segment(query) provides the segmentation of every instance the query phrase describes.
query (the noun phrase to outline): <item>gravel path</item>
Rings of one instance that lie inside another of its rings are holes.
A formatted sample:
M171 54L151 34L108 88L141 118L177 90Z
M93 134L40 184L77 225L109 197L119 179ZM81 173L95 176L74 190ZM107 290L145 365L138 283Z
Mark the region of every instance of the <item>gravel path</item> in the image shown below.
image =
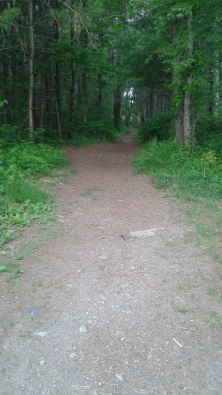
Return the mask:
M212 261L197 244L192 227L188 225L178 209L178 204L163 197L163 193L154 189L145 175L134 175L130 162L137 149L129 137L124 139L123 144L105 144L78 149L72 148L67 149L67 154L76 170L75 174L69 176L69 183L59 184L58 209L58 222L52 230L52 238L44 241L22 262L25 270L21 277L8 284L1 279L1 294L0 395L138 395L161 395L168 394L217 395L222 394L222 281L221 268ZM34 226L32 235L27 231L27 238L36 238Z

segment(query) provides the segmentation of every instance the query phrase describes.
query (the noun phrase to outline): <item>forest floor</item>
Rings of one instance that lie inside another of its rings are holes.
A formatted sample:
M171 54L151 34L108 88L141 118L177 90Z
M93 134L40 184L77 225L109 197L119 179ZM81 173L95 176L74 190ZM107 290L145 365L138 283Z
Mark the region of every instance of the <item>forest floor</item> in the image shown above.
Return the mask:
M0 395L148 395L181 394L202 395L222 395L222 267L213 261L197 242L194 229L188 222L180 210L180 203L164 197L164 193L153 188L147 175L135 175L130 163L139 148L132 142L132 136L126 136L120 144L107 143L83 148L67 148L66 153L77 173L68 175L67 180L58 184L57 209L57 221L53 224L47 223L44 230L36 225L26 230L21 239L10 244L11 250L29 251L20 264L25 272L8 284L4 276L0 276L0 321Z

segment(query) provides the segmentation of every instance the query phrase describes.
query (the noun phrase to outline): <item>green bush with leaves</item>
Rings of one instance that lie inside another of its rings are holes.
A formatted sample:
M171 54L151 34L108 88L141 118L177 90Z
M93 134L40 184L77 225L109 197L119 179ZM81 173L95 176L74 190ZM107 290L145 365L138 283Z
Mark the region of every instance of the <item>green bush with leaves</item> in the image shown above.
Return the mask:
M156 186L164 189L173 188L176 194L191 199L195 197L212 198L222 200L222 158L216 156L214 152L209 149L206 150L201 147L194 148L194 152L190 153L186 147L179 147L177 143L173 141L159 142L156 139L146 144L140 154L134 159L134 166L138 168L138 171L150 174Z
M4 140L0 140L0 247L8 240L16 235L16 227L29 226L33 220L45 216L52 217L55 206L49 198L48 193L38 185L38 178L43 175L50 175L52 170L65 165L67 161L64 157L62 151L53 148L45 144L22 143L22 144L10 143Z
M221 155L222 151L222 115L218 116L214 116L207 114L209 115L202 116L197 122L195 130L196 143L201 146L211 150L218 154L219 155Z
M144 143L151 140L155 138L160 141L167 140L169 139L170 135L170 129L171 125L172 117L170 113L160 113L147 120L139 125L138 141L141 143Z
M81 123L75 123L75 125L69 125L69 130L70 130L69 134L70 136L69 143L79 146L87 145L88 144L104 142L104 141L113 142L119 137L119 133L113 130L111 126L102 122L92 121L91 122Z

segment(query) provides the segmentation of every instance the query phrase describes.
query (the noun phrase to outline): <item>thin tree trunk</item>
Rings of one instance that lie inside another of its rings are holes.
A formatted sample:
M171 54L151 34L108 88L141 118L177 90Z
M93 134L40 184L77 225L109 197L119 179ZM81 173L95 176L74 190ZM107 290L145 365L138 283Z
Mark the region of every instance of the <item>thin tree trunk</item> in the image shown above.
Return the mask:
M60 115L61 109L61 101L60 82L60 66L58 62L59 61L55 61L55 103L56 107L57 121L58 135L61 140L62 136L61 119ZM54 38L57 40L59 40L59 24L57 20L57 18L54 22Z
M87 118L87 77L85 69L85 67L83 66L80 73L80 80L78 86L78 90L79 96L78 94L80 110L81 121L86 124ZM80 41L82 48L87 48L88 42L88 37L85 25L83 27L83 24L81 29L80 36ZM83 14L84 15L86 11L87 7L87 0L82 0Z
M45 106L46 118L45 120L47 125L50 125L50 111L51 95L49 87L49 75L51 74L49 71L49 62L46 57L45 60L45 62L46 66L44 72L44 92Z
M121 113L122 99L122 95L121 88L117 86L116 87L114 90L113 99L113 118L114 128L118 130L120 129L121 123ZM119 66L121 62L121 55L119 51L117 51L116 54L114 52L113 57L113 64L117 66ZM118 84L119 83L115 84L118 85Z
M192 84L192 76L187 74L186 79L186 88L184 96L184 118L183 122L184 132L184 141L186 145L190 145L191 135L191 90L190 88ZM192 28L193 16L191 11L187 18L187 32L188 44L188 48L187 52L188 58L192 56L193 52L193 43L192 32Z
M70 99L69 118L70 122L74 121L73 120L74 114L74 107L75 95L76 77L76 70L75 63L74 59L71 59L70 63L71 77L70 95ZM72 13L70 12L71 23L70 24L70 34L71 44L72 48L74 46L75 38L74 24L73 17Z
M114 101L113 105L114 123L114 128L118 130L120 129L121 121L121 93L120 89L116 89L114 92Z
M183 118L184 103L183 99L184 99L183 95L181 94L180 102L179 106L176 107L175 112L174 122L175 140L180 144L182 144L184 140ZM176 101L180 93L180 88L181 82L178 77L177 74L177 70L179 66L179 59L177 58L174 66L173 81L174 82L173 99ZM176 21L173 26L173 42L176 47L178 44L178 33L176 23Z
M34 43L34 37L33 16L33 0L29 0L29 35L30 45L29 66L29 136L32 141L33 137L33 131L34 127L33 116L33 101L34 81L34 50L35 52Z
M220 80L219 61L219 52L215 53L215 64L216 66L213 71L213 111L214 116L219 116L219 107L220 95L219 91L220 85Z
M149 98L150 98L149 107L150 119L154 114L154 94L153 85L150 89L150 93Z
M96 108L97 118L100 119L101 119L102 109L102 91L103 87L102 74L100 73L98 74L98 78L97 99Z
M82 105L82 122L85 123L86 123L87 119L86 114L86 107L87 93L86 76L86 72L83 70L81 73L81 87Z
M55 96L55 101L56 113L57 119L58 135L59 139L62 139L62 130L61 126L60 115L58 101L56 95Z
M179 108L177 111L176 117L175 117L174 121L175 139L179 144L182 144L184 140L183 131L183 112L182 108Z

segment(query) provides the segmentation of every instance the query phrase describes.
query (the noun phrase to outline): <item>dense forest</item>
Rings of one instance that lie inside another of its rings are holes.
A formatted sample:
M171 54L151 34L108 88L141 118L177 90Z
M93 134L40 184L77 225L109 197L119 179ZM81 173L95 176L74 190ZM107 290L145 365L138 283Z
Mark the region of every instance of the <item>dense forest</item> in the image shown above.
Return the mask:
M36 186L36 179L41 175L48 176L52 170L65 163L62 153L53 149L51 145L72 144L79 145L87 142L112 141L128 127L135 126L139 129L138 142L149 144L135 163L143 171L159 173L159 186L181 188L183 195L192 188L195 195L220 199L222 195L222 111L221 88L222 42L222 3L217 0L22 0L0 0L0 149L0 231L0 246L15 234L13 226L29 225L31 221L54 210L47 200L47 193ZM181 180L186 181L186 187L181 187Z
M48 138L73 139L78 133L102 133L102 129L111 125L118 130L123 123L127 126L133 123L143 122L159 113L171 113L171 124L178 142L190 143L198 120L207 113L216 116L220 114L220 78L222 43L222 4L217 0L160 0L92 0L49 0L45 1L25 0L2 0L0 6L1 62L0 67L0 98L1 112L0 116L1 134L20 139Z

